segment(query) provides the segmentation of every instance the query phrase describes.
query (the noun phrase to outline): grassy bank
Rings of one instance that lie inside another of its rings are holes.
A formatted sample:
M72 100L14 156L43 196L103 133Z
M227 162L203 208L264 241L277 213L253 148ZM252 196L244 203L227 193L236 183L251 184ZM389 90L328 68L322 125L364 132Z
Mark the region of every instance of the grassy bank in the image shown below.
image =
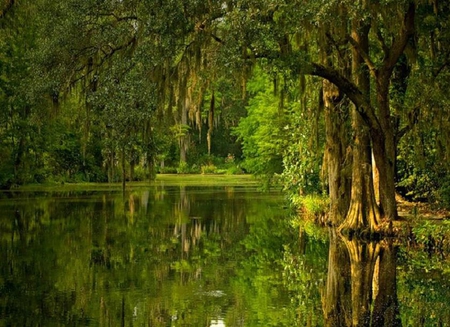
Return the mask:
M183 174L158 174L156 180L149 182L126 182L126 189L145 188L161 185L168 186L258 186L258 181L251 175L223 175ZM122 183L45 183L41 184L31 184L18 187L10 190L15 192L20 191L28 191L32 192L37 191L56 191L63 190L68 191L99 190L121 190L122 186Z

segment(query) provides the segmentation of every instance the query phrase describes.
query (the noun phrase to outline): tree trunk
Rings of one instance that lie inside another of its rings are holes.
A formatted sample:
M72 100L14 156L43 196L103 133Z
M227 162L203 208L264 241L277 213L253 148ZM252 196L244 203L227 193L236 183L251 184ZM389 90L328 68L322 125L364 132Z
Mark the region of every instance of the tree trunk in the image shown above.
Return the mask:
M395 197L395 169L396 155L394 130L392 126L389 102L389 77L381 75L377 82L377 102L379 110L380 122L383 131L383 135L376 134L372 135L373 148L375 161L379 171L379 184L380 204L382 215L388 220L393 220L397 218L397 209Z
M339 226L342 222L349 207L350 197L351 171L351 151L347 152L348 146L346 136L345 117L343 117L339 107L335 107L339 104L339 92L336 86L324 79L323 86L323 94L325 118L326 134L325 160L327 169L329 194L330 203L329 222L332 226Z
M211 155L211 151L212 135L214 127L214 121L215 101L215 95L213 90L211 97L210 106L210 107L208 115L208 122L207 141L208 155Z
M189 137L185 132L186 131L182 130L181 133L179 142L180 150L180 162L185 163L187 162L188 136ZM189 98L188 100L187 95L186 93L181 109L181 128L184 129L185 126L187 126L187 119L189 103Z
M351 166L352 158L348 140L349 129L348 118L348 107L349 103L344 99L341 90L329 80L325 79L322 85L322 97L324 110L326 142L324 154L324 165L327 174L330 205L330 211L328 217L328 224L332 226L339 226L342 222L348 210L350 201L351 179ZM320 39L321 61L325 66L331 66L336 59L332 57L332 50L334 46L324 32ZM349 56L345 56L339 60L347 62L339 66L342 74L348 74L348 68ZM336 28L336 33L345 35L348 23L344 22ZM323 30L330 31L330 26L326 25Z
M378 231L379 214L375 199L373 184L373 180L371 162L371 156L370 141L368 136L367 129L363 125L362 120L356 110L353 110L353 119L355 131L355 139L353 149L352 184L350 207L343 223L339 226L339 230L343 233L354 234L352 233L362 234L367 233L372 234Z
M375 233L378 229L379 213L375 198L373 182L372 163L372 152L370 144L370 130L365 123L356 107L352 111L352 126L354 135L353 154L352 177L352 185L350 206L346 218L339 228L342 233ZM352 73L355 81L363 93L368 97L370 93L370 76L363 60L356 49L352 49L352 54L353 58L352 63ZM370 29L370 25L361 26L360 21L354 21L352 25L352 37L364 51L368 51L369 47L368 40L368 34Z

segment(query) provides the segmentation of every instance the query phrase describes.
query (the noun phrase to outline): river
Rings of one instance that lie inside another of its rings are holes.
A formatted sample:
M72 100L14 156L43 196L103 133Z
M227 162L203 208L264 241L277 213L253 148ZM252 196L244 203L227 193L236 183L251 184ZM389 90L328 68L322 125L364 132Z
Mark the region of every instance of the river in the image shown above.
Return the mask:
M278 192L260 192L252 183L225 185L168 184L159 182L151 185L129 185L124 196L119 188L76 190L28 191L1 193L0 205L0 326L316 326L450 326L448 269L435 263L444 259L416 251L414 255L404 246L395 245L389 241L371 243L342 240L331 232L308 225L291 226L292 211L288 210L283 195Z

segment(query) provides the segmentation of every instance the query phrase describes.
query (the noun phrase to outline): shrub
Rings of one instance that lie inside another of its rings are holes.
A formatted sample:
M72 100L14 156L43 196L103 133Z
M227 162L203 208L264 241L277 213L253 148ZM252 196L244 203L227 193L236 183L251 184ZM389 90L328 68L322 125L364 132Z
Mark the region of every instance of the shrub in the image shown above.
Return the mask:
M201 168L201 173L204 174L213 174L217 172L217 167L213 164L208 164L206 165L202 165Z
M180 163L177 169L177 173L180 174L187 174L191 172L190 168L189 170L189 165L185 162L180 162Z
M294 196L291 200L294 206L299 209L302 214L301 218L311 219L317 222L324 222L329 210L329 198L319 195L307 195L305 196Z
M158 168L158 172L161 174L176 174L178 170L176 167L166 166L167 167L162 167Z

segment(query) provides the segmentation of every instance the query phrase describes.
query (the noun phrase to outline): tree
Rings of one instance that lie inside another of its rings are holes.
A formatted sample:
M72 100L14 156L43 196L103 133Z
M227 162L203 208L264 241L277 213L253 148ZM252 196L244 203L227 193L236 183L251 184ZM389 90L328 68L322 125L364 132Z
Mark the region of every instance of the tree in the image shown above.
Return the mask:
M255 77L250 79L247 85L247 90L249 99L247 109L247 116L241 119L239 124L233 132L242 140L244 160L243 165L247 171L254 174L269 183L276 173L282 173L282 157L284 141L284 134L283 127L286 117L285 108L280 108L279 102L269 81L268 76L255 67Z
M0 104L2 108L0 118L0 138L2 138L0 161L0 187L10 187L14 185L34 181L41 173L43 157L38 144L41 137L41 128L49 112L45 109L48 102L47 94L41 94L36 97L30 96L29 87L33 80L29 73L30 65L30 51L35 44L36 26L25 24L35 12L35 4L25 1L19 4L12 1L4 2L4 7L0 9L0 39L2 44L0 58Z
M287 16L293 13L294 3L275 4L271 2L248 1L243 4L235 6L230 17L238 16L243 22L234 24L242 31L240 35L248 57L266 57L300 74L308 74L318 76L326 79L338 87L339 91L350 99L355 106L356 112L352 129L356 136L352 152L354 160L352 184L353 194L366 193L365 199L353 197L347 217L349 222L342 226L347 229L360 231L366 229L374 233L378 228L377 210L388 220L395 219L397 215L395 197L395 164L396 158L395 127L392 123L393 114L390 107L389 93L393 71L400 57L411 40L414 32L416 6L415 2L390 3L383 5L372 5L361 2L356 6L347 4L330 3L318 10L318 4L302 4L300 13L296 17L299 23L293 23L293 18ZM356 72L351 75L334 66L339 60L330 60L325 64L319 63L311 51L305 50L305 41L300 33L310 36L312 32L317 37L323 34L328 40L333 58L342 58L346 51L352 51L352 56L343 57L348 63L343 67L367 68L374 86L373 92L368 87L368 80L362 82L360 73ZM373 150L379 181L379 209L374 200L374 184L371 178L372 165L370 161L370 154ZM363 16L365 26L342 26L342 22L348 18L355 21ZM401 19L389 15L394 7L401 15ZM339 13L338 19L330 19L332 13ZM245 17L237 13L246 9ZM382 19L374 20L380 14ZM361 133L360 128L368 130ZM259 26L257 30L250 26ZM309 24L311 19L315 24ZM339 162L346 161L341 158ZM357 172L360 168L365 170Z

